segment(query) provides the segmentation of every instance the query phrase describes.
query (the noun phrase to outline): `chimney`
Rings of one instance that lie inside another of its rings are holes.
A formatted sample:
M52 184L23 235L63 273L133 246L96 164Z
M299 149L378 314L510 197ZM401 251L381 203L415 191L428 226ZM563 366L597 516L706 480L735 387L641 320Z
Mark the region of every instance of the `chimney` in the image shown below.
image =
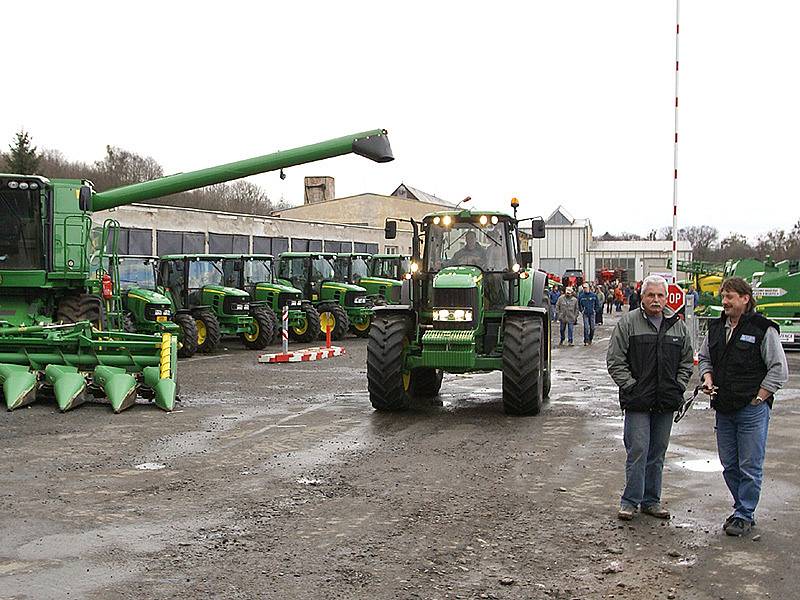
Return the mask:
M331 200L335 197L335 186L333 177L324 176L310 177L308 176L304 178L305 193L304 191L304 204L312 204L324 201Z

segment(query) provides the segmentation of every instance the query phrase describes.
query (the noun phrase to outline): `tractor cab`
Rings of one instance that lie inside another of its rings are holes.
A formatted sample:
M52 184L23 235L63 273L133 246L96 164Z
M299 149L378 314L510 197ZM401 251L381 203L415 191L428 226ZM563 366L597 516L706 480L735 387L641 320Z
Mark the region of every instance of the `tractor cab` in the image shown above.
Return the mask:
M117 259L117 277L124 310L126 314L126 328L136 331L144 331L148 332L166 330L176 334L177 328L161 326L153 329L152 324L165 324L170 323L172 315L170 299L160 293L157 287L157 274L158 258L153 256L137 255L119 255Z
M370 275L370 265L372 261L372 255L365 253L340 253L336 255L334 264L337 281L349 283L361 286L367 291L367 295L376 305L388 303L395 304L399 303L401 299L402 282L394 279Z
M370 276L401 281L406 279L410 279L411 271L411 259L408 255L390 254L374 254L370 263Z

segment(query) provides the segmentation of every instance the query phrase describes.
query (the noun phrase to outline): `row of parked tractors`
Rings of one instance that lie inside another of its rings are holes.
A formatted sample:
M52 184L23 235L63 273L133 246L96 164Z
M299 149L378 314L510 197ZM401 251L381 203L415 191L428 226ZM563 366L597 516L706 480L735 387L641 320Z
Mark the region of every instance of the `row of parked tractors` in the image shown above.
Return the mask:
M131 332L158 333L168 332L179 337L179 357L212 352L218 347L223 337L237 336L246 348L260 350L280 340L284 308L287 313L288 336L295 341L308 342L325 337L329 328L332 340L340 340L349 332L359 337L368 337L375 305L396 304L401 302L403 283L410 272L410 257L394 254L286 252L276 258L267 254L229 255L217 254L170 255L161 257L124 255L109 258L113 266L107 270L109 279L117 280L125 331Z

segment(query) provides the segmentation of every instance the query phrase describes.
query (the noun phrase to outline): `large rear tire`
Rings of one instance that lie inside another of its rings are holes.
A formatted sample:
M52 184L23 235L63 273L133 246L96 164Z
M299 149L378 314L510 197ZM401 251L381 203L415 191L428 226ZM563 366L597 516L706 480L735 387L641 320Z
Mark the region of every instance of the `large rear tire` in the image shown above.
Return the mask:
M408 409L410 402L409 390L412 375L404 370L404 361L405 349L409 342L412 327L409 319L402 315L379 316L373 321L367 346L367 373L370 401L374 409L381 411L395 411Z
M214 351L219 344L221 337L220 325L216 316L212 311L207 309L195 312L194 317L198 333L197 338L198 344L197 351L201 353L209 353Z
M272 341L274 334L273 325L273 321L262 307L257 307L252 310L251 315L253 320L250 330L239 335L245 347L252 350L261 350L267 347Z
M332 320L331 339L337 341L344 338L349 328L349 319L344 308L338 304L330 303L318 305L318 310L320 317L320 324L319 333L320 339L326 339L326 319Z
M196 322L192 315L185 313L180 313L173 316L172 321L179 326L181 331L180 336L180 346L178 350L178 356L181 358L188 358L194 355L198 349L198 334Z
M506 316L504 323L504 335L502 361L503 365L503 402L505 413L512 415L536 415L541 411L544 395L544 378L543 325L540 318L527 316Z
M421 367L412 370L410 374L409 394L414 397L425 398L432 398L438 395L441 387L444 371L430 367Z

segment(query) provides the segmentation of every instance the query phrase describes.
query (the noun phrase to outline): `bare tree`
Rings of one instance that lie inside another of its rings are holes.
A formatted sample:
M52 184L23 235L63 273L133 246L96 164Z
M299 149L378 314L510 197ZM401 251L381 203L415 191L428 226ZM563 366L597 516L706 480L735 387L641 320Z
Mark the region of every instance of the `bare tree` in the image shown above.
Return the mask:
M698 226L689 226L682 230L683 236L691 243L694 258L700 260L707 260L711 254L713 248L719 237L718 230L712 226L704 225Z

